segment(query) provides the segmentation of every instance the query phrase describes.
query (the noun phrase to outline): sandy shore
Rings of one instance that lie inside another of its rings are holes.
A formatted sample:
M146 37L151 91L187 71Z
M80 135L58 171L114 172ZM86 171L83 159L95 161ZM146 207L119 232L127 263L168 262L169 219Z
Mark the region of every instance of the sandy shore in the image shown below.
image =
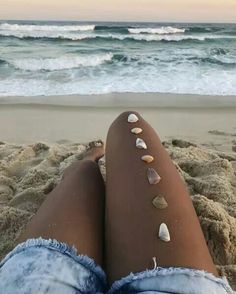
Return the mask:
M236 97L207 96L191 95L183 95L153 94L118 94L83 96L32 97L4 97L0 98L0 128L1 140L10 142L27 143L38 141L52 142L71 141L87 142L96 139L101 138L105 140L109 126L116 116L123 111L128 110L137 110L147 119L160 135L163 140L169 139L175 137L186 139L190 139L194 142L199 142L209 144L221 148L222 145L229 150L231 150L232 140L236 135Z
M205 97L209 103L204 107L204 97L194 97L194 103L187 103L190 96L185 96L180 104L176 102L176 95L171 96L167 106L163 97L151 107L153 95L142 97L138 95L136 104L134 104L135 94L126 101L124 95L112 96L115 100L113 108L107 101L107 96L100 97L103 102L97 107L92 106L84 97L79 97L77 102L76 97L52 97L45 102L45 97L22 98L18 97L0 99L0 154L0 258L13 248L17 237L26 223L34 214L48 193L54 188L65 168L72 162L80 159L81 154L88 148L87 142L100 138L104 141L110 124L119 113L128 109L138 110L153 126L159 133L167 149L188 187L211 253L220 272L228 277L232 286L236 289L236 117L236 98L233 97L223 103L220 97ZM99 163L105 179L106 172L104 159ZM93 96L94 101L100 98ZM215 100L215 105L210 104Z

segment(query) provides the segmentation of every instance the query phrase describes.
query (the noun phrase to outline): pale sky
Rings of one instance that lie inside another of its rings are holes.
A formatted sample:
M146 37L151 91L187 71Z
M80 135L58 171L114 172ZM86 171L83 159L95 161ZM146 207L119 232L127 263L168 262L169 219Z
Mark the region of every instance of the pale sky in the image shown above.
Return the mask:
M163 21L184 22L232 22L236 23L236 0L0 0L0 19L14 19L49 20L72 20L85 21L89 20L108 21L154 21L159 22Z

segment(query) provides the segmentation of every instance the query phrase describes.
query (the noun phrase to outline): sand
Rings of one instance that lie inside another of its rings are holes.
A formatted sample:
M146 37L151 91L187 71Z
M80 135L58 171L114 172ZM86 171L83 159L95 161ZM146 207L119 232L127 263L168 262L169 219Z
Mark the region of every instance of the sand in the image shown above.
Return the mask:
M14 247L17 238L27 222L35 213L47 195L57 184L65 168L74 161L80 159L83 152L89 148L89 141L100 139L104 141L110 124L119 113L128 109L138 110L152 125L160 135L166 148L188 187L207 242L211 253L220 273L227 276L232 287L236 290L236 114L236 97L220 97L184 95L153 95L129 94L121 95L116 94L87 97L72 96L46 97L16 97L0 98L0 165L0 259ZM100 166L104 179L106 178L105 161L101 159Z
M227 276L233 288L236 289L236 164L236 153L228 153L204 148L182 140L175 139L163 143L177 167L188 187L206 239L215 263L221 273ZM80 160L82 153L89 148L88 144L71 143L51 144L40 143L20 145L1 142L0 147L0 241L0 254L1 258L15 246L15 241L27 222L35 213L47 195L59 181L64 169L75 160ZM104 159L99 162L101 170L105 179L105 164Z
M236 97L232 98L205 96L196 96L191 95L187 96L149 94L151 95L129 94L117 94L112 96L103 95L90 97L84 96L32 97L16 97L0 98L0 139L8 142L27 143L33 143L38 141L53 142L86 142L101 138L105 140L108 128L116 116L126 110L137 110L147 119L159 134L163 140L170 139L176 137L198 143L199 142L209 144L218 148L228 148L229 152L232 147L232 139L236 139ZM91 106L93 102L95 106Z

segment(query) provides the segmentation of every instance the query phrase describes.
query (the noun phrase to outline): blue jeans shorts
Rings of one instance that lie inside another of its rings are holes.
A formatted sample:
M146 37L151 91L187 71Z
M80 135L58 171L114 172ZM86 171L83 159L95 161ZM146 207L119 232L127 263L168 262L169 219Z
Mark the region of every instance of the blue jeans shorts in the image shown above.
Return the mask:
M225 278L216 278L211 274L203 271L184 268L162 268L158 267L152 270L147 270L139 273L131 274L114 283L109 290L104 271L89 257L82 255L77 255L76 249L55 240L47 240L40 238L38 239L31 239L19 245L3 259L0 265L0 293L9 294L13 294L22 293L26 294L41 293L65 294L86 293L96 293L123 294L136 293L145 294L156 293L165 294L169 293L188 294L217 294L234 293Z

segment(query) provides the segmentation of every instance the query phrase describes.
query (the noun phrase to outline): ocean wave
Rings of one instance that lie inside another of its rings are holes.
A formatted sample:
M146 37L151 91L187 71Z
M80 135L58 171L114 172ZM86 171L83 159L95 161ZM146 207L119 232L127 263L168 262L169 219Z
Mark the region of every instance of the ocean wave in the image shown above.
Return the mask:
M112 59L113 61L125 63L136 62L140 59L136 57L123 54L114 54L113 58Z
M0 65L6 64L7 62L5 60L1 59L0 60Z
M70 69L81 67L95 67L100 65L107 61L111 61L113 57L113 53L105 53L107 54L80 56L66 56L55 58L28 58L11 60L7 61L16 68L19 69L29 71L41 71L39 70L52 71Z
M236 37L230 36L221 35L216 36L212 35L195 35L197 36L189 35L164 35L148 34L150 35L144 34L139 34L135 35L120 35L100 36L96 36L99 37L104 37L113 39L124 40L128 39L130 40L141 41L145 41L149 42L154 41L158 41L177 42L189 40L196 41L202 41L218 39L236 39Z
M207 38L203 36L177 35L148 35L136 34L138 35L128 36L126 37L138 41L148 41L146 42L153 41L172 41L176 42L186 40L192 40L203 41Z
M206 27L202 26L190 27L192 26L188 27L187 26L186 31L187 33L196 34L200 33L205 34L221 34L221 35L223 34L231 36L236 36L236 32L235 27L229 26L221 27L223 26L214 26Z
M0 37L14 37L20 39L53 39L78 41L79 40L89 39L96 38L95 34L86 33L88 34L82 33L68 32L64 32L44 31L30 31L26 32L20 31L0 31Z
M163 35L159 36L153 35L140 35L132 36L133 38L137 40L156 41L171 41L175 42L188 40L203 41L213 40L220 39L226 40L227 39L236 39L236 37L224 35L204 35L200 34L198 35Z
M124 41L122 40L139 41L148 41L146 42L154 41L152 42L159 41L176 42L190 40L202 41L218 39L236 39L236 36L218 35L208 35L204 34L194 35L167 34L166 35L150 34L127 34L109 33L105 34L87 33L54 32L47 31L49 32L39 31L35 32L35 31L24 32L18 31L0 31L0 37L13 37L21 39L41 39L66 40L77 41L94 39L113 40L117 40Z
M185 29L184 28L180 29L181 28L176 28L169 26L165 27L153 28L128 28L129 33L134 34L158 34L160 35L169 34L184 33L185 31Z
M26 32L20 31L1 31L0 29L0 37L12 37L20 39L56 39L75 40L81 40L89 38L95 38L96 36L97 35L83 34L77 34L68 32L64 32L42 31L30 31Z
M120 68L117 72L110 73L106 76L97 74L95 75L86 75L71 79L69 74L65 80L59 80L51 79L49 74L47 79L40 76L30 78L25 76L20 77L18 76L5 79L0 79L0 96L34 96L43 95L48 96L76 94L86 95L95 94L102 94L118 92L119 93L145 93L149 92L158 93L200 94L209 95L236 95L236 75L230 71L226 71L223 73L220 71L210 70L207 74L203 75L201 70L198 66L192 67L185 66L177 70L167 65L163 68L153 68L154 72L151 72L149 68L134 72L133 69L122 71ZM167 67L169 70L165 71Z
M235 68L236 66L236 62L235 62L232 60L223 59L223 60L215 58L202 58L202 62L204 62L222 66L225 68Z
M60 31L60 32L67 31L92 31L95 29L95 25L31 25L21 24L23 25L15 24L3 23L1 24L0 25L0 30L13 31L27 31L31 32L38 31L51 31L55 32Z
M212 54L208 55L208 54L201 56L184 56L183 54L183 58L181 62L177 57L173 55L172 57L164 55L160 56L154 55L146 57L138 55L136 55L114 54L112 61L130 64L131 64L132 62L133 66L139 65L140 66L149 65L160 66L160 64L164 63L181 64L185 64L183 63L189 64L189 62L193 64L202 64L207 65L212 64L222 66L225 68L235 68L236 66L236 57L229 54L223 55L216 55Z
M108 23L97 23L93 30L81 30L81 25L86 23L38 22L13 22L18 25L15 29L12 21L0 21L0 82L0 96L18 95L23 96L48 95L88 94L139 92L144 93L148 92L232 95L236 95L236 25L206 24L168 24ZM185 32L164 32L152 31L148 29L159 29L163 27L184 28ZM127 29L143 29L147 30L132 33ZM7 22L10 27L2 24ZM35 31L35 26L40 29Z
M222 59L214 57L210 57L210 56L208 57L190 57L186 60L188 60L192 63L198 64L210 65L214 64L214 65L223 67L225 69L231 68L235 68L236 66L236 59L233 59L235 60L228 58L227 60L226 58Z
M117 33L122 33L126 34L128 33L128 29L127 26L114 26L116 25L110 26L96 25L94 31L97 32L102 32L100 31L104 32Z
M191 27L187 27L186 30L187 32L196 33L206 33L213 32L217 32L219 29L212 27L203 27L199 26L193 27L189 26Z
M224 48L212 48L210 51L211 54L214 55L225 55L230 52L229 51L229 50Z

